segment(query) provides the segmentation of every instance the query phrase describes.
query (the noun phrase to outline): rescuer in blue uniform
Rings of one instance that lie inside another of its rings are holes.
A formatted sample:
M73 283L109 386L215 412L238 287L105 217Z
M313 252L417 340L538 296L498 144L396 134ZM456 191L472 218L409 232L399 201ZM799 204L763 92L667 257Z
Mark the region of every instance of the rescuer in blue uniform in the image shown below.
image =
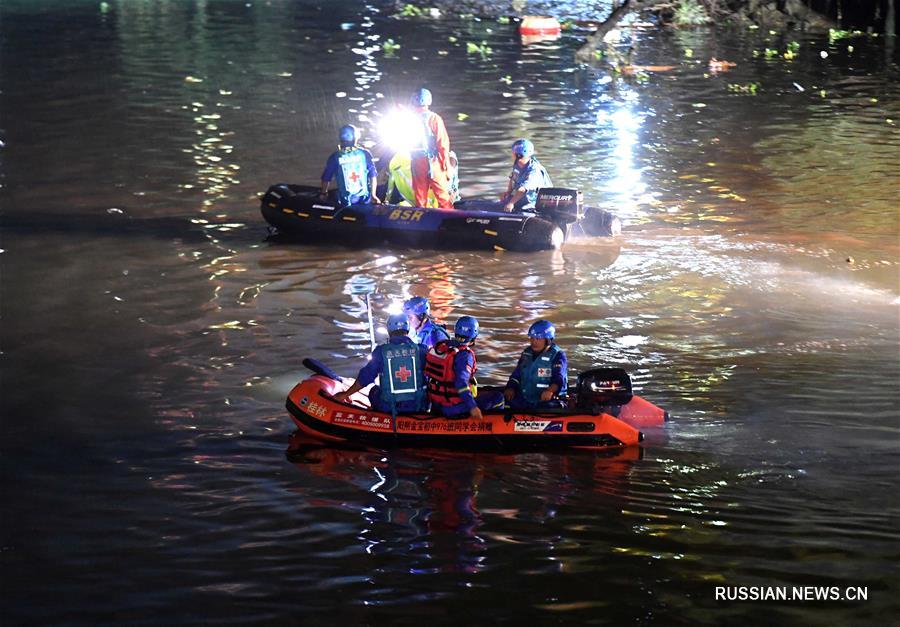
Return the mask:
M477 320L471 316L462 316L457 322L454 329L454 339L437 343L426 355L425 372L427 378L428 398L434 408L448 418L463 418L467 415L476 420L482 420L482 410L498 409L503 406L504 396L500 391L478 394L474 377L477 367L475 356L472 347L478 334L479 326Z
M321 179L320 198L325 199L332 179L337 179L337 202L342 206L365 203L379 204L381 200L374 194L377 187L377 172L371 152L358 146L359 132L354 125L346 125L339 130L339 149L330 155L326 163Z
M536 203L538 189L553 186L550 176L534 155L534 146L529 139L519 139L512 144L512 151L514 160L513 167L506 192L501 197L501 201L504 205L504 210L508 212L533 209Z
M567 359L565 353L555 343L555 328L548 320L539 320L532 324L528 331L530 346L523 351L503 393L506 400L513 409L542 409L563 407L567 389Z
M368 394L372 410L394 413L411 413L425 411L427 407L425 381L423 373L426 349L408 337L409 323L406 314L396 314L389 317L387 326L389 334L388 343L377 346L371 355L370 361L360 369L355 381L348 390L334 395L334 399L345 403L350 396L380 377L380 386L373 386Z
M411 328L411 335L417 343L429 349L439 342L449 340L450 337L444 327L436 323L430 316L430 305L428 299L420 296L415 296L404 302L404 311L408 317Z

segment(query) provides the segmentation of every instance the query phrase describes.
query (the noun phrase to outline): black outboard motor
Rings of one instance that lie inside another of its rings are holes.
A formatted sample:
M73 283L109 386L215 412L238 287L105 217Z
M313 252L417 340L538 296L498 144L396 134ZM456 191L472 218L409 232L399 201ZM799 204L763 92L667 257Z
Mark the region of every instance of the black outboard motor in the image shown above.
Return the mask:
M538 192L535 208L536 213L565 229L566 225L581 220L584 215L583 193L579 190L566 188L542 188Z
M602 408L608 413L617 414L620 407L630 401L633 396L631 379L627 372L620 368L598 368L583 372L578 375L576 390L576 408L591 413L595 413Z

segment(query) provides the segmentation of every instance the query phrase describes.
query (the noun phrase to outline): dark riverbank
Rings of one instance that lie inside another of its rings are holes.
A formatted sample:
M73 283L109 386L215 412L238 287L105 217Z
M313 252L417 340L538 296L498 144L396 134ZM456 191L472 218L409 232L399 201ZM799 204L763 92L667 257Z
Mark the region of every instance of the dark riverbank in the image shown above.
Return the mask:
M894 34L900 31L900 14L896 10L896 0L687 0L684 11L699 21L720 24L728 23L769 28L807 30L826 30L830 28L875 33ZM418 10L427 13L430 8L436 8L446 15L470 14L481 17L494 18L503 16L518 17L525 15L550 15L559 19L604 21L615 7L622 4L622 0L612 0L602 3L507 0L433 0L406 2L402 0L394 0L393 9L396 14L413 13ZM654 2L646 0L642 2L631 2L644 14L653 16L662 23L674 23L679 7L679 2Z

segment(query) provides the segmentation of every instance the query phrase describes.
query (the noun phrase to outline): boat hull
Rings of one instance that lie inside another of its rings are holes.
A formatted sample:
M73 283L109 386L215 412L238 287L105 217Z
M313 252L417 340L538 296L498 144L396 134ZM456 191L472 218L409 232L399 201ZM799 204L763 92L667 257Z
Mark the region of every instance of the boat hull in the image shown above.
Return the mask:
M261 212L264 218L281 236L305 243L317 243L326 240L352 245L398 244L416 248L442 248L521 251L525 252L559 248L573 228L586 235L615 235L622 229L618 219L607 211L587 207L584 218L575 225L537 214L499 211L499 202L484 200L468 200L457 203L455 209L422 208L387 204L377 205L365 204L341 207L331 200L321 200L315 187L279 184L269 188L261 202Z
M498 412L484 412L482 421L469 418L449 419L431 414L401 414L396 417L352 404L336 402L332 395L345 388L345 384L321 375L315 375L295 385L285 404L296 426L307 436L322 442L352 442L378 448L436 448L466 450L513 451L575 449L602 450L636 445L644 438L638 429L607 413L588 413L572 410L529 412L506 410Z

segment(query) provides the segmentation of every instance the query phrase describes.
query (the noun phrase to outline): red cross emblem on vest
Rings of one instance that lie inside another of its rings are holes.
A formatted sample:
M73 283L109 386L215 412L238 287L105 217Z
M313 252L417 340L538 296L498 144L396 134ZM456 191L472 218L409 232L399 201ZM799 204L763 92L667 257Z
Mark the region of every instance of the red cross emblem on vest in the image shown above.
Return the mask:
M399 370L395 371L395 375L401 382L405 383L409 378L412 374L412 371L408 370L405 365L402 365Z
M349 179L355 184L358 182L359 178L359 174L355 171L354 171L349 175Z

